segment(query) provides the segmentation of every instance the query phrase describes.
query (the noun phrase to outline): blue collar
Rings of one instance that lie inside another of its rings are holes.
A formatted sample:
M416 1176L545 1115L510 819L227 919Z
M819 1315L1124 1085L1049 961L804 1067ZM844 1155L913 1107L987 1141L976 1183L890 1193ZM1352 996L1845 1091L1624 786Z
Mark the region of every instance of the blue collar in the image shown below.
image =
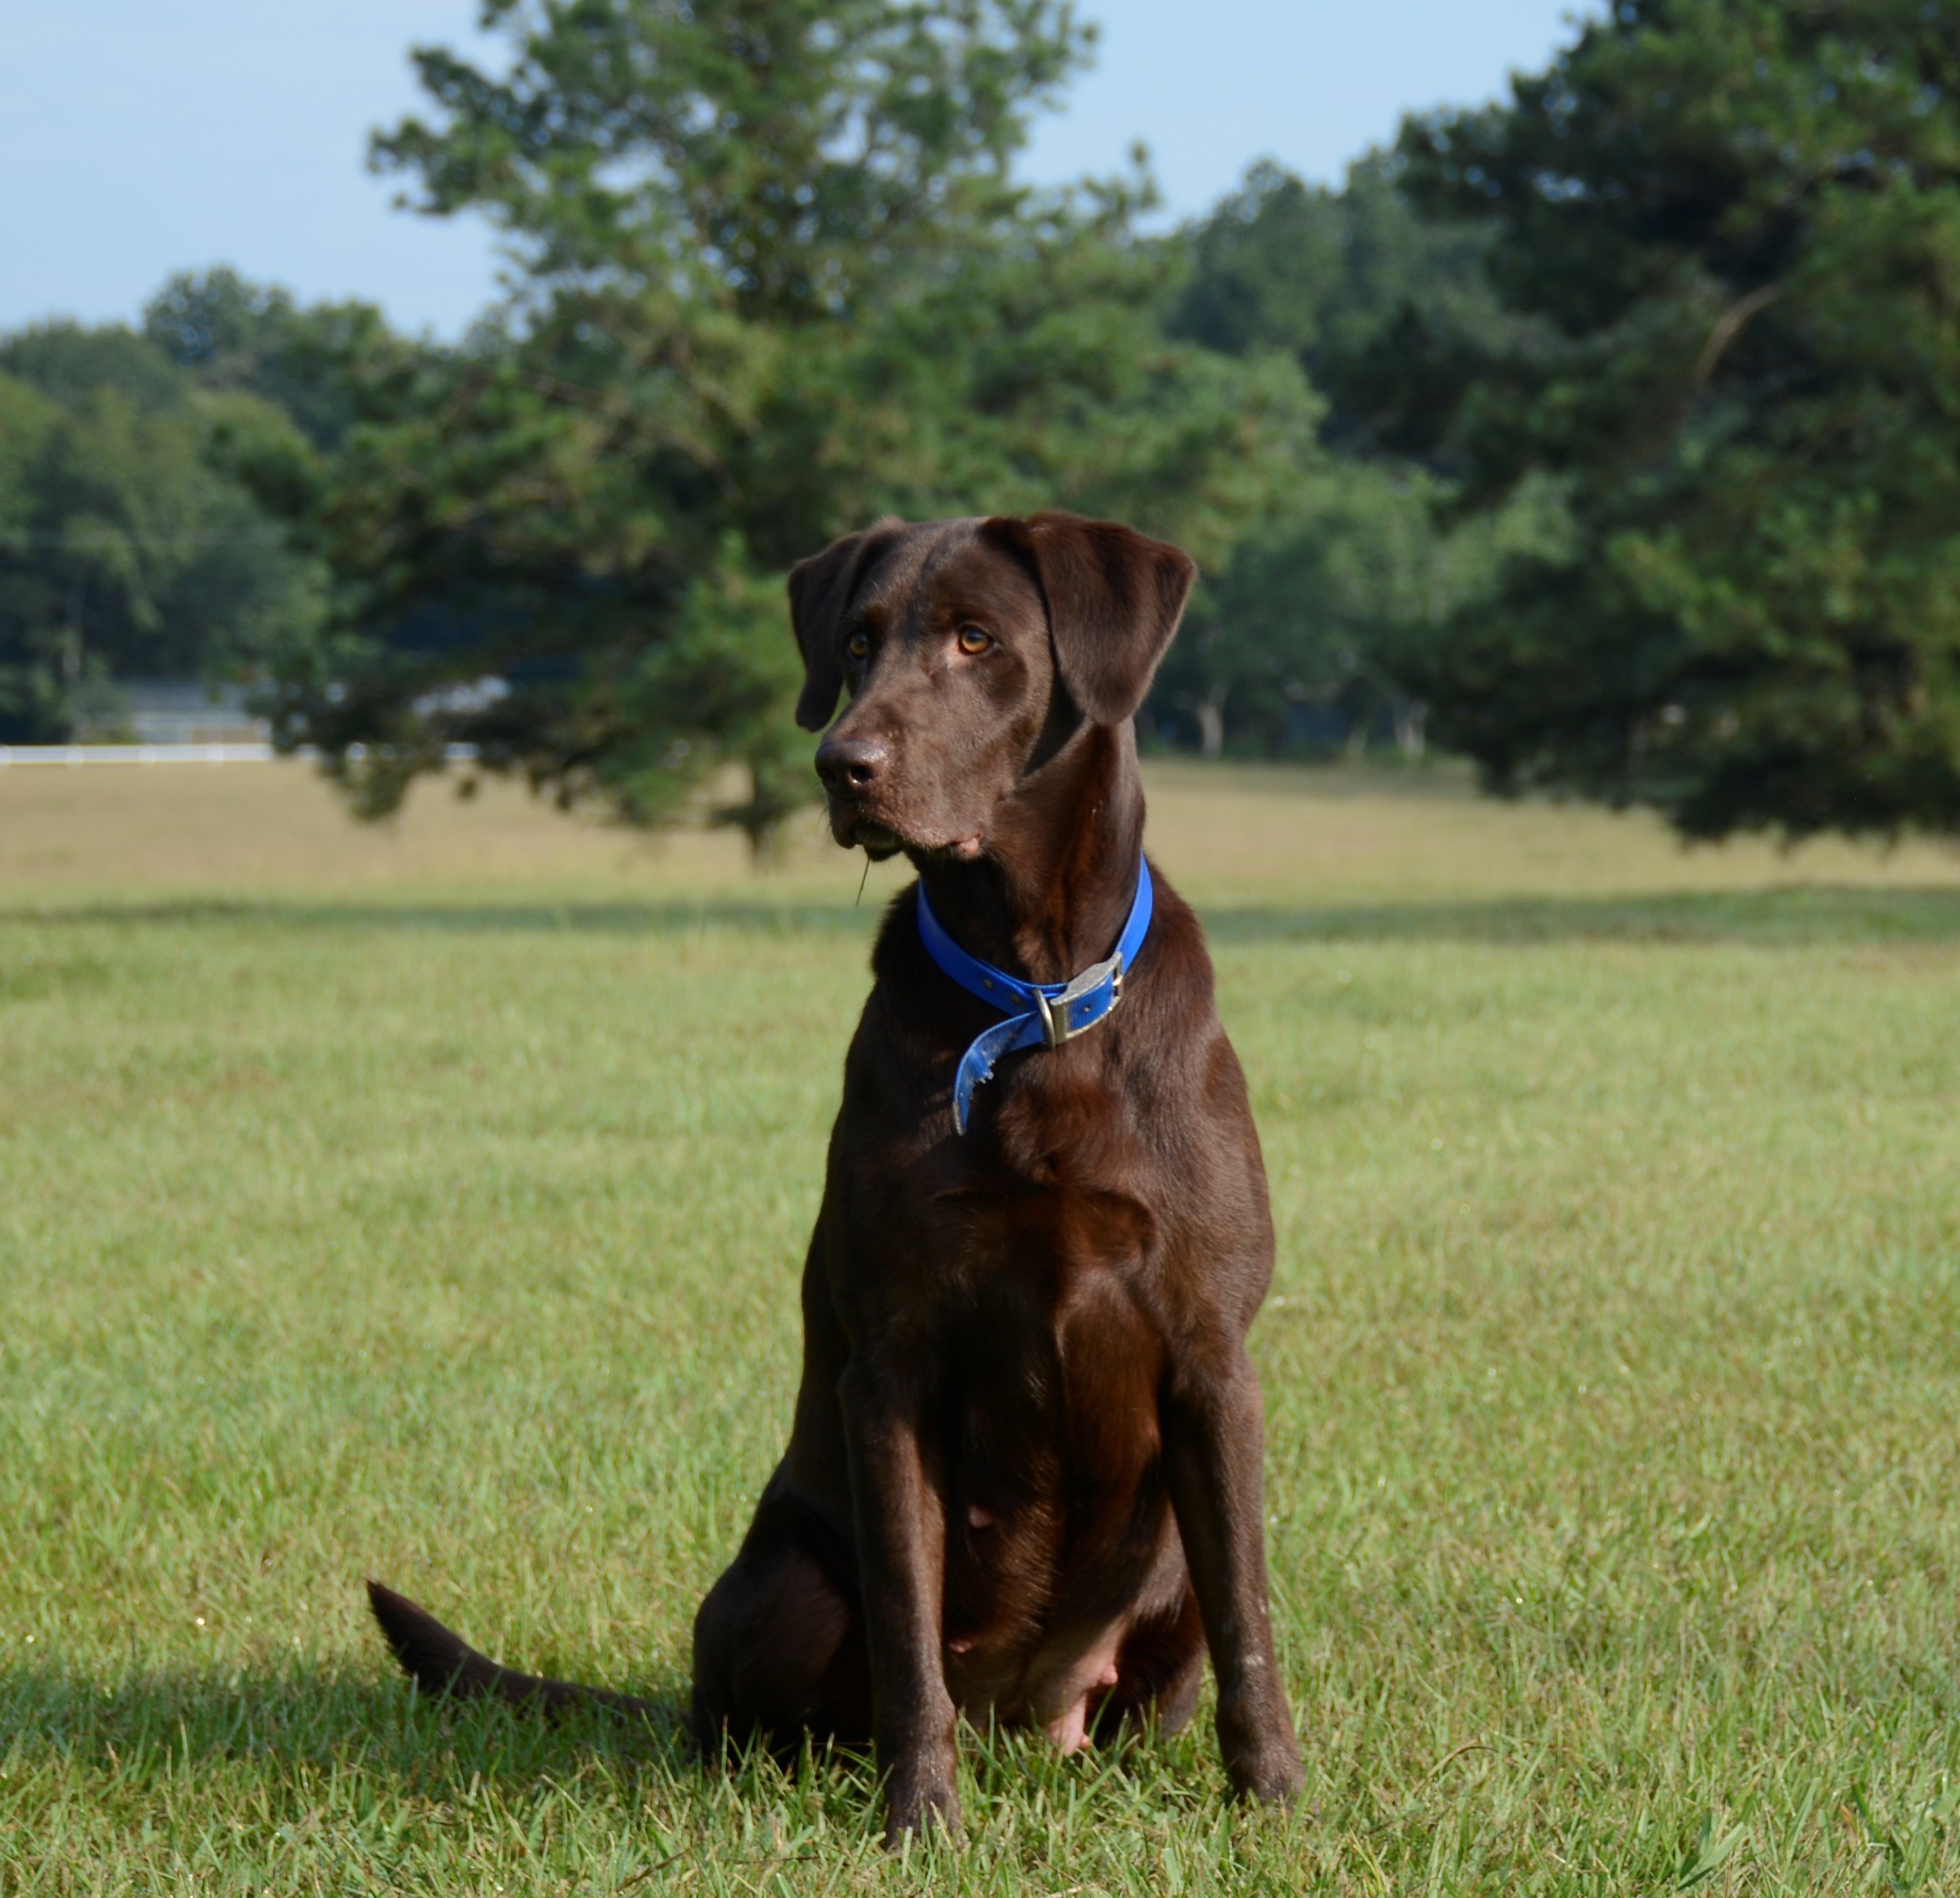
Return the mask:
M930 906L923 880L918 885L918 924L924 947L940 971L976 997L1008 1013L1008 1019L987 1029L971 1044L959 1062L953 1090L956 1130L964 1135L975 1089L991 1078L995 1061L1006 1052L1042 1045L1055 1048L1109 1015L1122 997L1124 975L1144 942L1153 913L1153 885L1147 864L1140 859L1138 886L1129 914L1112 955L1064 984L1037 984L1020 979L969 954L953 940Z

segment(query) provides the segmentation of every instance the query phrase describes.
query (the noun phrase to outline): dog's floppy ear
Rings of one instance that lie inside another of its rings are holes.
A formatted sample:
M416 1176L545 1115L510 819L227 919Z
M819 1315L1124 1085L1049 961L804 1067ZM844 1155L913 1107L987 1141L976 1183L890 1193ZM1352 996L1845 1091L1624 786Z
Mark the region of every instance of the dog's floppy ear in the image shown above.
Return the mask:
M1059 671L1071 698L1092 723L1117 725L1136 712L1175 631L1196 575L1195 564L1179 548L1121 525L1050 510L1020 520L988 523L1007 532L1032 560L1046 599Z
M821 730L829 721L842 683L838 636L841 622L870 559L887 544L904 523L888 516L864 531L841 538L817 554L798 562L790 571L788 584L793 627L805 668L805 682L794 714L799 726L809 731Z

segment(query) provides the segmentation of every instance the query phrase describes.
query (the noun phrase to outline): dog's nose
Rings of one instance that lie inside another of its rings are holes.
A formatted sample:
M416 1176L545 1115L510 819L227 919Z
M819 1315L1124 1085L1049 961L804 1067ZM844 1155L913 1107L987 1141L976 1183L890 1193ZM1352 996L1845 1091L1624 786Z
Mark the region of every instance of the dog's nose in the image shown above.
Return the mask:
M861 793L874 787L889 764L889 751L883 743L873 739L832 737L826 740L817 749L814 766L826 789L834 793Z

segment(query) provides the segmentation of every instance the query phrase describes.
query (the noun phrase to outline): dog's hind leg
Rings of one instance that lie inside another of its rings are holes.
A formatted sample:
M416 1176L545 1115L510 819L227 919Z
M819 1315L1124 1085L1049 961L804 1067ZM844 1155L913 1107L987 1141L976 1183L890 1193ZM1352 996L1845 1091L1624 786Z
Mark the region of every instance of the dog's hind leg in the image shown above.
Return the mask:
M367 1585L372 1611L399 1663L422 1692L457 1699L496 1698L514 1706L554 1713L571 1708L593 1707L664 1724L673 1722L675 1710L661 1703L609 1690L524 1674L502 1666L473 1648L417 1604L372 1579Z
M780 1496L765 1499L736 1559L711 1590L697 1616L694 1633L694 1687L689 1725L697 1742L710 1754L755 1735L780 1754L794 1751L806 1734L852 1744L868 1744L871 1731L869 1658L855 1592L832 1536L811 1510Z

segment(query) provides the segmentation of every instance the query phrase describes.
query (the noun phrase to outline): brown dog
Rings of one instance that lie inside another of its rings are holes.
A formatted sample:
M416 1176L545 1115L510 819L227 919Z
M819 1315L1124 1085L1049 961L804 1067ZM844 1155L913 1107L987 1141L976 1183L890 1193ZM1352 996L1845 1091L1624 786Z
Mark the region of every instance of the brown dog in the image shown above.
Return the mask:
M705 1747L753 1734L793 1747L806 1732L874 1743L886 1780L887 1837L956 1819L956 1717L1039 1725L1072 1750L1093 1724L1150 1714L1173 1728L1192 1710L1208 1645L1218 1679L1217 1734L1234 1787L1264 1800L1290 1798L1302 1775L1270 1631L1262 1526L1262 1397L1243 1342L1270 1276L1273 1245L1265 1176L1241 1071L1214 1007L1212 967L1192 912L1160 881L1148 933L1116 983L1121 1003L1093 1025L1004 1057L958 1129L953 1095L963 1054L1007 1012L957 984L929 952L914 891L892 905L873 955L876 981L848 1054L822 1207L803 1277L805 1364L791 1439L739 1552L697 1617L691 1729ZM843 689L851 703L816 752L838 842L912 857L939 923L961 949L1028 982L1063 983L1111 955L1139 888L1144 813L1131 720L1180 617L1195 571L1182 552L1118 526L1055 514L908 525L887 520L797 566L789 591L806 672L799 722L822 728ZM374 1590L376 1612L408 1670L428 1688L554 1702L585 1691L508 1674L389 1591Z

